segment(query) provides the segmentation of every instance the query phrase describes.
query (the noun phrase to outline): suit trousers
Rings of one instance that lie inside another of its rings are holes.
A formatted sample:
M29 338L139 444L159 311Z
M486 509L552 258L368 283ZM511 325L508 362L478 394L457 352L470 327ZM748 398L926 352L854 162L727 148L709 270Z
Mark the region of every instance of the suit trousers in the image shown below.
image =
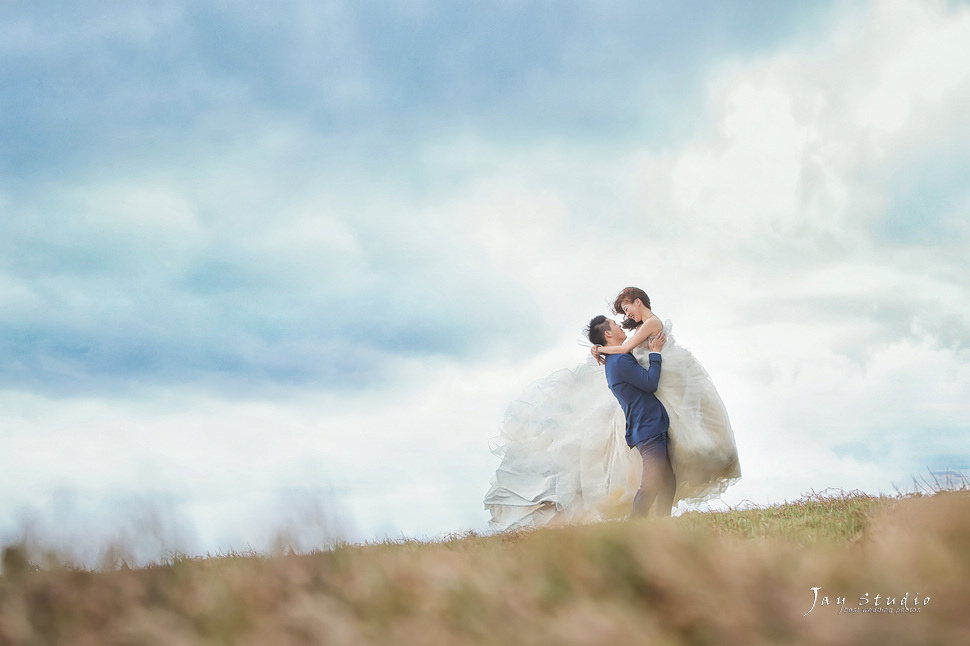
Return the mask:
M655 516L670 516L676 485L676 480L669 457L667 447L668 438L665 432L635 445L641 455L643 466L640 488L635 497L630 517L646 517L656 501Z

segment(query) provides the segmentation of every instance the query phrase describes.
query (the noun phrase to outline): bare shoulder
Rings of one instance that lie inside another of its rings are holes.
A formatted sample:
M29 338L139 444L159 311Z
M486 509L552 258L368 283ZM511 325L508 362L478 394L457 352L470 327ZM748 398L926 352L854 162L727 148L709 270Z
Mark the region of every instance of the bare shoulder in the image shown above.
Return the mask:
M663 331L663 324L659 317L655 314L642 323L648 332L648 337L651 337Z

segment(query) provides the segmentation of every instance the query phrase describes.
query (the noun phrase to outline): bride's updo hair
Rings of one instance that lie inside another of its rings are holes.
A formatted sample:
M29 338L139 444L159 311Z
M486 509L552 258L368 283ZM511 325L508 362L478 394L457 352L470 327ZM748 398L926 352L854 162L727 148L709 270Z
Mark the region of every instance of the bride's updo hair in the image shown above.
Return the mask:
M644 290L636 287L627 287L620 292L613 304L613 312L618 315L624 314L622 307L623 303L631 303L638 298L649 310L651 306L649 297ZM638 328L643 323L627 317L621 324L622 329L630 330Z
M604 315L598 315L591 320L585 331L589 341L595 345L606 345L605 333L609 328L609 319Z

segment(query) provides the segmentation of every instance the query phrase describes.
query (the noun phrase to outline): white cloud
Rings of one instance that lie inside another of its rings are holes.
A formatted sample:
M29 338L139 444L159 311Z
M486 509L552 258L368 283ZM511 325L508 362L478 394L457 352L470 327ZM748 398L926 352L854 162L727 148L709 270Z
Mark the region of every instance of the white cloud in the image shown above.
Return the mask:
M184 197L172 190L157 186L143 186L125 184L118 186L97 187L91 194L81 196L80 201L97 227L112 232L131 230L147 237L164 236L187 242L203 234L203 228L199 220L196 207Z

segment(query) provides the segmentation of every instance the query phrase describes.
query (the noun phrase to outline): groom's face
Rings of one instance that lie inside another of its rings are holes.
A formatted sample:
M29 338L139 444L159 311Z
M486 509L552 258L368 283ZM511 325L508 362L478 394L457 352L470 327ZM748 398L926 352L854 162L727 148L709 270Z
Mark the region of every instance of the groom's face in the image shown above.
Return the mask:
M611 344L621 344L626 340L627 336L626 331L621 327L614 320L610 319L609 322L609 331L604 335L607 337L607 341Z

